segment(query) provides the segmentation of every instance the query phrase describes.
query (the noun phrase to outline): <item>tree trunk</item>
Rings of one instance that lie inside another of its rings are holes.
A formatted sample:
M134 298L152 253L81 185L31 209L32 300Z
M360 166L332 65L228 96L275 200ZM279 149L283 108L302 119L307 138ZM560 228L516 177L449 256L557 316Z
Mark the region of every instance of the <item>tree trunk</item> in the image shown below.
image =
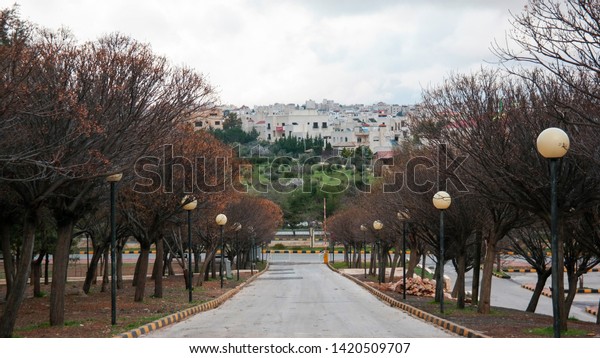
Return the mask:
M409 259L406 272L407 278L412 278L414 274L415 269L419 262L419 254L416 250L412 250L411 248L409 256Z
M380 268L379 277L379 278L382 283L386 283L386 269L388 262L388 257L389 257L388 253L389 249L386 245L382 245L381 251L380 254L380 260L381 260L379 268Z
M140 254L137 267L136 280L134 298L134 302L142 302L144 298L145 284L146 284L148 268L148 264L150 248L150 244L140 244Z
M35 238L35 231L37 219L37 212L32 210L26 213L24 221L23 234L23 240L21 248L21 260L18 261L18 267L14 282L11 290L7 297L3 314L0 318L0 338L10 338L12 335L18 312L24 299L31 267L31 258L33 253Z
M47 285L49 284L49 253L46 252L45 256L44 269L44 284Z
M501 272L502 270L501 262L501 258L499 253L496 253L496 261L497 259L496 267L496 271Z
M164 250L163 239L161 235L156 238L156 254L154 264L153 272L155 272L155 279L154 277L155 284L154 297L161 298L163 297L163 274L162 276L163 268L163 262Z
M202 263L196 284L196 286L202 286L203 281L208 279L208 267L210 263L213 259L215 254L215 250L207 250L206 254L205 259Z
M211 277L212 279L216 279L216 261L214 257L214 255L211 261Z
M199 273L200 271L201 252L198 250L193 250L193 257L194 263L193 261L194 267L194 273Z
M68 219L58 223L57 228L57 241L53 258L52 280L51 284L50 303L50 326L64 325L64 317L65 295L67 276L67 272L69 261L69 254L74 222Z
M95 247L86 275L85 280L83 286L83 292L87 294L89 293L92 284L96 275L98 267L98 264L105 250L99 247Z
M344 244L344 261L349 268L352 263L352 262L350 259L350 245L346 244Z
M8 298L8 294L9 295L14 282L15 274L13 258L12 251L10 245L10 227L8 223L3 220L0 224L0 248L3 254L4 259L4 269L6 281L6 293L5 298Z
M421 275L421 279L423 279L425 278L426 268L426 264L427 252L423 253L422 268Z
M167 270L168 276L174 276L175 274L173 266L173 258L170 254L167 261Z
M537 307L538 302L540 297L542 293L548 277L551 275L551 271L549 270L543 272L537 271L537 281L532 296L526 309L526 312L530 312L534 313Z
M375 269L377 266L377 254L375 250L375 246L373 245L371 249L370 262L369 271L369 275L375 275L376 272Z
M472 305L477 305L479 298L479 290L480 274L482 241L481 240L481 231L477 230L475 234L476 236L475 251L473 268L472 289Z
M32 261L32 274L31 283L33 286L33 293L34 297L42 297L41 287L41 283L42 265L45 254L44 252L41 252L36 259Z
M491 309L491 297L492 281L494 260L496 256L496 248L497 240L494 238L489 238L486 247L486 252L482 274L480 297L478 308L478 313L489 314Z
M139 255L137 261L136 259L136 264L134 270L132 282L132 286L134 287L136 286L138 281L139 269L141 258L141 251Z
M393 259L392 260L391 270L389 278L389 282L393 282L393 281L395 277L395 271L398 266L401 259L401 254L398 252L402 251L397 248L396 248Z
M465 308L465 284L466 262L466 258L464 254L457 257L458 270L457 271L457 280L455 286L457 293L457 306L460 310Z
M568 290L567 294L565 298L565 305L564 303L565 311L565 316L568 317L569 312L575 297L578 289L577 284L578 280L578 276L575 271L574 273L568 272L569 274L567 279L568 281ZM561 320L562 322L562 317Z

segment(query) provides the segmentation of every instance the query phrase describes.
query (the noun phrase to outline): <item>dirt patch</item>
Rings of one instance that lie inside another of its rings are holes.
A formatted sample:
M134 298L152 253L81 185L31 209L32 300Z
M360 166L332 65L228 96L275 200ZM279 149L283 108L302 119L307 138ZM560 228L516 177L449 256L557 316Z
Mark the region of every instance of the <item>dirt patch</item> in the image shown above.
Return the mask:
M500 307L492 307L491 314L479 314L476 307L467 302L465 309L458 309L455 300L446 299L444 303L444 314L440 313L439 302L434 302L433 297L419 297L408 295L404 301L400 292L389 291L381 291L398 301L403 302L420 310L437 316L459 325L495 338L547 338L552 336L553 319L549 316ZM568 325L568 333L562 335L574 338L593 337L600 338L600 325L588 322L569 320ZM368 278L365 280L363 275L353 275L357 280L374 282ZM378 288L375 283L372 288Z
M111 326L111 297L110 285L105 293L100 291L100 282L92 288L87 296L81 290L82 282L68 283L70 293L65 298L65 327L50 327L48 323L49 319L49 297L33 297L31 287L19 312L13 337L60 337L65 338L78 337L95 338L110 337L138 327L168 315L216 298L240 284L250 277L250 273L241 273L240 280L226 280L222 290L219 279L206 282L200 287L195 287L193 293L193 303L188 303L188 292L185 288L184 278L180 275L163 278L163 298L152 297L154 290L154 282L149 279L146 285L146 297L143 302L133 302L135 288L130 281L124 281L123 288L117 291L117 322L116 326ZM0 286L0 297L5 298L5 286ZM51 286L47 285L41 289L49 292ZM0 305L0 312L5 309L3 301Z

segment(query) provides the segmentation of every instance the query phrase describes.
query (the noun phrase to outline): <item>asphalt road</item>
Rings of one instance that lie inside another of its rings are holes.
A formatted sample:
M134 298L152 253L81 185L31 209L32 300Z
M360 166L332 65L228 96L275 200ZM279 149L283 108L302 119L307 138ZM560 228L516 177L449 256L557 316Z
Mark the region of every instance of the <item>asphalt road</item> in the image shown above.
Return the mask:
M216 309L202 313L181 322L150 333L146 337L158 338L169 337L193 338L226 337L263 337L267 338L278 337L298 338L311 337L386 337L402 338L423 337L457 337L433 325L414 318L399 310L388 306L351 281L331 271L324 265L319 263L320 257L316 255L284 255L270 256L271 265L268 271L243 289L232 298Z

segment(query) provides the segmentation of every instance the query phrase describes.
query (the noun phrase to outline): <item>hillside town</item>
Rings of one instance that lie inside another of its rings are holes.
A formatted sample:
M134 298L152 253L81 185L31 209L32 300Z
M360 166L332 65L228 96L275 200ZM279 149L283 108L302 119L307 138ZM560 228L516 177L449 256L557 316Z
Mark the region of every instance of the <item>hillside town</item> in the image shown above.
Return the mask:
M361 146L367 146L376 157L381 158L389 157L400 142L410 138L409 115L418 109L418 105L408 105L388 104L381 102L370 105L357 104L349 105L343 105L331 100L324 99L319 103L313 100L307 100L303 105L293 104L282 104L278 103L250 108L246 106L237 107L230 105L220 106L192 118L193 124L196 130L207 129L223 129L223 124L228 114L233 112L242 122L242 129L248 133L255 129L259 134L258 139L272 143L279 139L289 137L305 138L310 137L315 138L319 137L323 138L325 143L329 143L335 152L339 153L344 149L355 149Z

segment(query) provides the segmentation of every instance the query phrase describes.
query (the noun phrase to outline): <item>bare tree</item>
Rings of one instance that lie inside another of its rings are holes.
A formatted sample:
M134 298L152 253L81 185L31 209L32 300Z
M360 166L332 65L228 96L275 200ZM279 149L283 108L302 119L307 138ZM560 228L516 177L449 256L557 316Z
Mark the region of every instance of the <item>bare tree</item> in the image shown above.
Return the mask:
M530 0L522 12L514 15L512 21L512 27L504 42L496 42L492 49L501 61L508 65L514 62L538 66L553 74L561 84L566 85L579 95L581 102L560 102L553 105L566 106L579 113L578 118L566 118L571 122L576 119L582 119L594 125L600 125L599 118L578 105L583 103L597 107L600 99L598 88L599 83L600 61L598 54L600 50L600 9L595 1L583 0ZM517 71L518 76L527 75L532 73ZM526 77L534 82L534 78Z

